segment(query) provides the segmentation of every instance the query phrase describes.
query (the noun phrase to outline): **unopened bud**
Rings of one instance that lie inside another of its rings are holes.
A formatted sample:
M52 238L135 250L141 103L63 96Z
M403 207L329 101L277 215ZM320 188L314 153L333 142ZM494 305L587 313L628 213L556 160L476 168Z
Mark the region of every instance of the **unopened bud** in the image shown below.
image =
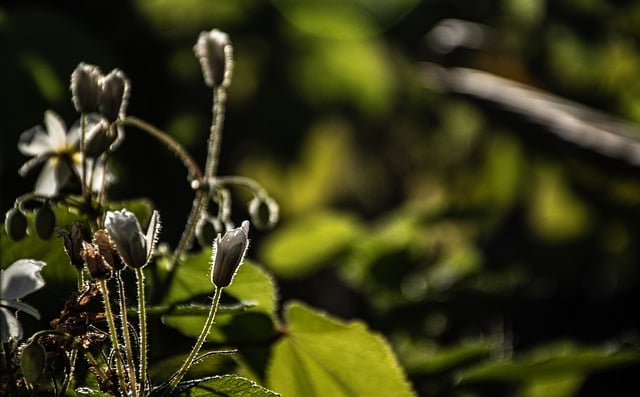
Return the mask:
M47 204L35 211L34 223L35 227L36 233L38 237L44 240L50 238L53 233L55 227L56 221L56 217L53 211Z
M21 354L20 365L21 371L26 381L32 384L37 382L42 376L44 372L46 361L46 353L44 348L41 344L34 340L27 344Z
M206 32L201 32L197 42L194 47L194 51L201 65L206 85L213 88L221 86L226 88L230 85L233 65L233 48L227 34L216 29Z
M117 250L115 243L111 239L107 231L103 229L95 231L93 242L98 248L99 253L104 259L115 271L119 271L123 269L125 265L120 256Z
M221 237L219 234L213 244L213 265L211 273L211 280L214 285L220 288L226 287L230 285L237 271L243 260L247 250L249 242L248 236L249 230L249 221L243 221L242 226L228 231Z
M146 234L143 234L142 229L135 215L123 208L121 211L108 211L105 218L105 226L119 253L126 265L135 268L139 268L145 266L150 260L160 228L159 212L155 211L153 213Z
M129 91L130 84L128 79L124 73L118 69L114 69L106 76L100 79L101 91L99 102L99 109L103 116L110 122L114 122L122 115L124 115L126 107L128 103Z
M87 157L93 158L97 158L108 150L117 138L117 133L115 131L110 131L104 119L96 114L91 114L87 116L87 123L85 147L84 149Z
M276 201L269 197L263 198L259 198L256 196L249 202L248 210L253 224L260 229L266 229L274 227L277 223L279 219L279 207Z
M80 253L85 262L90 275L94 279L105 280L110 278L112 274L112 269L100 253L97 245L83 241L83 248Z
M18 208L14 207L8 211L5 216L5 229L9 238L15 241L19 241L25 237L27 228L27 221L26 217Z
M100 86L99 81L102 75L99 68L91 64L80 63L73 72L71 76L71 86L72 100L77 111L81 113L89 113L97 110L100 93Z

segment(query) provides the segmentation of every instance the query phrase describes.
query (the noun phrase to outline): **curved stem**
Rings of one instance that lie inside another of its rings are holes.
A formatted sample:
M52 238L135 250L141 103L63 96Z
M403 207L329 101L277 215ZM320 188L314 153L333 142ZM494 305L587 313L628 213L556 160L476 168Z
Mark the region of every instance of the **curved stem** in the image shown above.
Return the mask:
M120 271L116 271L116 277L119 294L119 300L121 324L125 347L125 352L127 363L128 376L133 397L137 397L137 392L138 384L135 372L135 365L133 359L133 352L128 325L128 321L126 307L126 299L123 282Z
M140 384L140 395L144 397L144 390L148 379L147 376L147 350L148 346L147 337L146 314L144 278L144 273L141 267L135 269L137 281L138 305L139 326L140 342L139 350L140 354L139 362L140 362L139 374Z
M188 371L207 337L215 318L223 288L217 286L215 291L208 317L196 343L189 355L181 367L172 378L166 393L165 394L172 392Z
M199 166L189 154L180 144L167 134L150 124L140 119L133 116L128 116L119 122L123 125L129 125L134 126L143 131L146 132L167 146L174 154L178 156L190 173L192 178L196 180L202 180L203 174Z
M61 387L61 391L60 395L62 396L66 395L66 391L72 379L73 375L75 371L75 366L77 358L78 349L75 346L71 352L69 372L65 377L65 378Z
M248 189L256 196L260 198L264 198L268 197L267 190L254 180L250 178L242 176L230 175L232 176L226 176L216 177L213 181L213 186L226 185L236 185L244 187Z
M116 330L115 322L109 299L109 294L106 280L99 280L104 303L106 316L107 318L111 340L116 358L116 362L118 374L121 390L126 394L127 387L126 385L123 364L118 337Z

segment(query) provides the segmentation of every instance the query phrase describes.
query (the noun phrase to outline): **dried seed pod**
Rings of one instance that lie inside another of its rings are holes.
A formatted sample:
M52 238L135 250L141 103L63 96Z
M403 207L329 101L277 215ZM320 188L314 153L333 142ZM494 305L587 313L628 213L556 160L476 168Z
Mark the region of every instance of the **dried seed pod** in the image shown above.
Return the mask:
M49 239L53 233L55 227L56 221L56 217L53 211L47 204L35 211L34 221L36 233L38 237L44 240Z
M14 207L7 212L5 218L5 229L9 238L15 241L19 241L25 237L27 228L27 221L26 217L18 208Z
M109 234L106 230L100 229L95 232L93 242L98 248L100 254L105 260L115 271L119 271L123 269L125 265L117 250L115 243L111 239Z
M100 256L99 248L94 244L86 242L83 242L83 248L80 253L86 264L90 274L93 279L104 280L109 279L112 274L112 269L101 254Z
M84 260L80 254L80 253L83 248L82 244L86 237L86 234L79 222L74 222L71 226L70 230L68 229L58 229L58 236L63 238L65 250L70 259L71 264L78 269L82 269L84 265Z

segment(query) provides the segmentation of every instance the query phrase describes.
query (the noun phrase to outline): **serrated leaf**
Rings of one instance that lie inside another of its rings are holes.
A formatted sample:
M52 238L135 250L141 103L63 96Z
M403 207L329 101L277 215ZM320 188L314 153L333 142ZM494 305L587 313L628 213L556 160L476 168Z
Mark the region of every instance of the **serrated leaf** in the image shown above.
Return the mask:
M234 375L223 375L221 376L215 376L202 380L194 380L181 383L178 388L186 387L189 389L179 393L179 396L190 397L214 397L218 396L223 397L273 397L281 395L265 388L250 380Z
M352 215L324 212L301 218L277 229L262 242L261 258L276 275L285 278L294 278L304 276L317 270L331 258L345 249L361 234L362 226Z
M412 390L386 341L379 335L368 330L364 324L359 322L344 323L317 312L299 303L293 303L286 307L287 331L273 348L272 358L267 369L267 384L271 389L276 390L288 396L330 396L334 397L347 396L392 396L401 397L414 395Z
M150 306L146 308L146 315L150 317L168 315L178 316L199 315L207 315L210 308L210 305L194 304L188 304L186 305L170 305ZM230 314L241 313L255 306L255 302L241 302L237 304L223 305L218 306L218 313ZM131 308L126 311L131 315L137 316L137 309Z

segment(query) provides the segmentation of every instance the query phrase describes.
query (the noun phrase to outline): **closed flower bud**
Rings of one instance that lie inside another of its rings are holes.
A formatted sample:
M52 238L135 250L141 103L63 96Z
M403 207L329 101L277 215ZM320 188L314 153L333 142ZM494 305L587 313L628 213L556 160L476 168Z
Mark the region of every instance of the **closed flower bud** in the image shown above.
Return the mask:
M27 221L26 217L19 209L14 207L7 212L5 216L5 229L9 238L15 241L19 241L25 237L27 228Z
M56 218L54 212L48 205L45 205L35 211L34 221L36 233L38 237L44 240L50 238L53 233L55 226L56 222Z
M263 198L254 197L249 203L248 210L253 224L260 229L273 228L279 219L279 207L276 201L269 197Z
M112 274L112 269L100 253L97 245L85 241L83 244L83 248L80 253L85 262L90 275L94 279L105 280L110 278Z
M244 258L249 242L248 236L249 230L249 221L243 221L242 226L228 231L221 237L219 233L213 244L213 265L211 273L211 279L213 284L219 288L223 288L230 285L236 273Z
M122 115L124 115L128 101L130 84L128 79L124 73L118 69L114 69L106 76L100 79L101 91L99 101L99 109L103 116L110 122L114 122Z
M114 243L111 239L107 231L102 229L96 231L94 235L93 244L97 246L100 254L104 259L115 271L119 271L123 269L125 265L120 256Z
M44 348L41 344L34 340L27 344L23 349L20 360L20 367L25 380L32 384L37 382L42 376L44 372L46 361L46 353Z
M93 158L97 158L108 150L117 138L117 134L115 130L111 131L110 130L102 117L100 117L96 114L91 114L87 116L87 127L85 147L85 153L87 157Z
M197 42L194 47L194 51L201 65L206 85L213 88L221 86L227 88L230 84L233 65L233 48L227 34L216 29L206 32L201 32Z
M126 265L135 268L140 268L147 264L151 258L160 227L159 213L156 211L153 212L146 234L143 234L140 224L134 214L124 209L120 211L108 211L105 218L105 226L119 253Z
M71 76L71 86L72 100L77 111L81 113L89 113L97 110L100 93L100 86L99 81L101 77L101 72L99 68L91 64L79 63Z
M71 230L65 229L58 229L58 235L63 238L65 250L70 259L71 264L78 269L82 269L84 265L84 260L80 254L83 248L83 242L86 236L82 227L79 222L74 222L71 226Z

